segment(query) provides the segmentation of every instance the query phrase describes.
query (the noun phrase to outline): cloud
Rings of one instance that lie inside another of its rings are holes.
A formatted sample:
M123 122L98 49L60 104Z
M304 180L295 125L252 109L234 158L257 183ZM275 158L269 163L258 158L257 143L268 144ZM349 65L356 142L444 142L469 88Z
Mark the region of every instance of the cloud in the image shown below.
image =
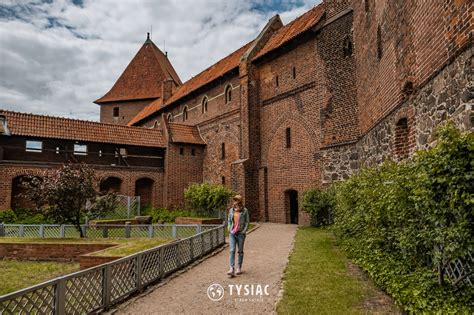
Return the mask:
M152 39L162 49L168 51L170 59L183 82L253 39L272 15L279 13L285 24L321 1L299 0L225 0L162 0L158 1L146 0L3 0L0 6L0 96L0 108L22 111L95 120L99 119L99 108L91 102L108 91L144 42L147 33L152 28Z

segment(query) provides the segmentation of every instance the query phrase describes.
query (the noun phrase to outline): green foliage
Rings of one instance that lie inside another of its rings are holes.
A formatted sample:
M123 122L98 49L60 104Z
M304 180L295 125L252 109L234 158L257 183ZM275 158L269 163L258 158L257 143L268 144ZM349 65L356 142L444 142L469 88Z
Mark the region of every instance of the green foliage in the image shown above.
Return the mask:
M207 213L218 213L224 211L229 202L230 199L235 193L228 189L222 185L218 185L207 183L200 184L192 184L186 188L184 195L188 209L195 211Z
M81 219L85 212L85 207L87 200L95 198L97 194L94 187L95 177L93 169L84 164L73 165L67 164L52 172L45 173L42 179L35 177L31 177L23 183L26 190L26 197L30 199L36 206L39 213L59 224L74 224L82 236L82 230L80 229Z
M449 124L438 130L438 143L433 149L417 153L413 160L402 163L386 162L378 168L366 169L337 186L334 229L341 241L342 245L359 265L364 268L379 285L389 293L409 312L451 312L472 310L474 298L472 287L455 286L445 281L442 272L438 273L448 263L472 253L473 246L474 216L473 210L474 198L474 137L472 133L461 134L456 128Z
M51 224L55 223L51 220L48 220L45 216L38 212L31 209L17 209L13 210L9 209L10 210L0 211L0 223L11 224Z
M335 190L332 188L326 190L312 189L308 190L304 193L303 202L303 208L306 212L310 214L311 221L311 225L316 227L329 225L333 223L333 210L335 203Z
M117 193L113 192L105 195L96 197L94 203L91 204L87 211L87 216L90 218L95 218L106 217L111 218L116 216L116 210L119 206L119 202L118 198Z

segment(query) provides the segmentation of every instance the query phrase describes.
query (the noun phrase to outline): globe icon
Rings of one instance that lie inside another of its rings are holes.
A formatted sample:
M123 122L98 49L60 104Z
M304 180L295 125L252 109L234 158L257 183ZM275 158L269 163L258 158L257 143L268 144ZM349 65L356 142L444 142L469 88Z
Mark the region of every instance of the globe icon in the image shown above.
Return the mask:
M224 295L224 288L219 284L212 284L208 287L207 292L207 294L210 300L214 301L218 301L222 299Z

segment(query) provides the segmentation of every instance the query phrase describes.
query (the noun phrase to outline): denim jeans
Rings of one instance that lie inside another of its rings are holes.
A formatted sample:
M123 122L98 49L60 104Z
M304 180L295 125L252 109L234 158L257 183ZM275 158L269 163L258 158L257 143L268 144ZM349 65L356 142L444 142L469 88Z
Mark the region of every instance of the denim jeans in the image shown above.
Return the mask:
M244 252L243 251L244 243L246 235L246 234L239 233L235 235L234 235L230 233L229 235L230 259L230 267L234 269L235 261L235 256L236 246L238 249L238 266L241 267L242 265Z

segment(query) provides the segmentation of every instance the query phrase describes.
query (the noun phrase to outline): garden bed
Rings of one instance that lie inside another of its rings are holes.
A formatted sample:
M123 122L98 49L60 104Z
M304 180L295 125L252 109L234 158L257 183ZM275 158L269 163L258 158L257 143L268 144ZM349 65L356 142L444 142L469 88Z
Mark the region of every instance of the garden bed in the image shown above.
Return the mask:
M176 224L221 224L223 223L223 219L215 218L210 218L192 217L177 217L175 221Z

